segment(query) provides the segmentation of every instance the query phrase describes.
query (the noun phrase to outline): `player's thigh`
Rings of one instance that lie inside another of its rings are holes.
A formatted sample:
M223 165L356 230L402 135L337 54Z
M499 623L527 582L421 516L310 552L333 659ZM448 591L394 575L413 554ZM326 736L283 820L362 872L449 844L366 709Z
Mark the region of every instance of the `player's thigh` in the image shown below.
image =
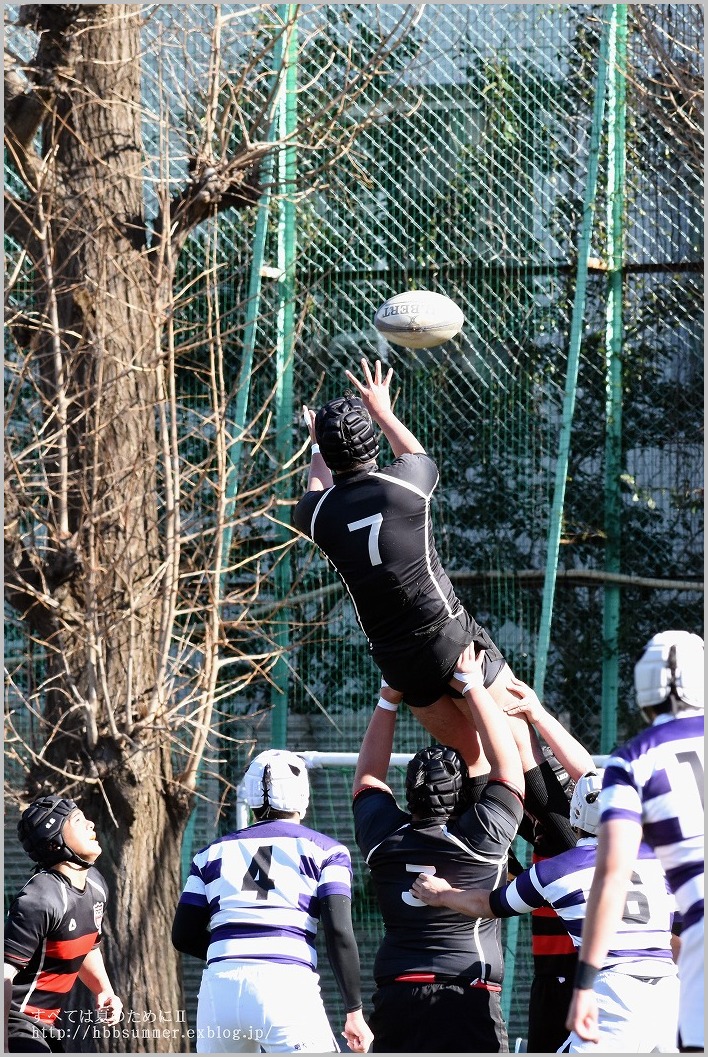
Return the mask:
M199 994L197 1018L197 1052L225 1053L278 1052L337 1052L338 1048L329 1024L321 998L318 975L304 967L263 963L255 963L248 966L235 965L224 968L207 968L204 972Z
M287 978L264 1005L265 1034L260 1041L263 1052L299 1052L322 1053L338 1052L339 1048L328 1020L321 996L318 976L310 970L294 968Z
M529 723L524 715L507 716L519 752L524 772L541 764L544 758L540 741L533 728ZM511 680L513 673L506 663L488 689L490 694L502 709L511 704L518 703L519 697L511 689Z
M243 1053L260 1052L260 1041L257 1036L264 1031L258 1014L254 1031L253 1018L242 1013L242 979L234 969L220 969L206 967L203 973L198 996L196 1034L196 1048L198 1053Z
M432 704L423 708L411 708L411 712L433 739L441 744L450 746L456 749L467 763L470 774L484 773L490 768L482 751L480 741L466 702L462 699L454 699L446 694Z

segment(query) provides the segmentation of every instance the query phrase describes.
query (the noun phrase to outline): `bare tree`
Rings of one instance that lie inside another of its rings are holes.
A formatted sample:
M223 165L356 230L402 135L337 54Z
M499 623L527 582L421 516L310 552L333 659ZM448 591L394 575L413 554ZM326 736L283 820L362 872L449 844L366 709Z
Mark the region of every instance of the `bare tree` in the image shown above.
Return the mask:
M27 769L26 797L54 790L78 798L97 823L105 850L99 864L113 882L107 954L118 990L132 1010L181 1008L180 970L168 936L180 887L180 850L201 767L209 769L209 733L223 723L219 701L267 679L278 652L250 611L283 544L252 526L280 521L277 496L296 465L279 465L271 450L273 378L264 370L258 406L238 433L228 413L234 384L228 361L243 339L243 311L224 316L219 290L233 278L219 250L222 225L230 215L247 215L268 181L265 159L283 145L272 133L282 77L272 56L291 32L297 8L282 22L275 7L214 7L203 46L210 60L196 73L185 40L162 53L156 9L133 5L39 5L6 9L6 148L10 163L4 206L9 255L5 318L13 341L6 360L7 398L5 566L6 598L21 619L35 658L9 675L23 708L7 717L7 745ZM311 159L306 194L327 176L317 157L334 161L354 146L359 131L375 118L366 96L416 17L413 7L379 41L365 67L331 42L339 73L296 129L297 144ZM235 508L227 488L230 452L241 443L271 466L270 474L243 474ZM155 83L173 77L171 92L162 85L152 114L140 85L148 72ZM175 1042L132 1039L131 1049L169 1050ZM179 380L187 375L199 389L199 399L183 400ZM254 375L271 359L267 346L256 358ZM231 269L247 268L247 247ZM185 260L185 249L199 234L194 255ZM223 50L227 26L232 50Z
M634 29L644 44L644 52L639 63L635 60L629 71L629 78L634 91L650 116L663 128L670 138L683 146L694 164L702 172L704 157L704 83L703 60L704 38L704 8L701 3L682 5L631 4L629 9Z

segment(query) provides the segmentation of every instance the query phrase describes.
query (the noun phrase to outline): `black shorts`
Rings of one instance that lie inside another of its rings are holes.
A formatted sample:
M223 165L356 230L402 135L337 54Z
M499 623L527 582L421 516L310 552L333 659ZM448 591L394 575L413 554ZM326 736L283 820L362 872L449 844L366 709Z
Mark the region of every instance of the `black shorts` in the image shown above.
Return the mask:
M574 988L574 974L571 970L565 978L553 975L534 975L530 988L529 1003L527 1051L535 1053L553 1053L558 1051L570 1034L565 1024Z
M446 694L459 698L463 696L449 685L460 655L470 642L474 642L478 653L480 649L486 650L484 666L484 686L490 686L506 663L504 657L484 628L480 625L463 609L456 618L448 619L439 629L422 641L412 640L405 649L394 653L379 653L372 651L373 658L387 683L393 688L403 693L405 703L413 707L427 707Z
M67 1052L63 1037L63 1033L48 1025L44 1025L35 1019L23 1014L10 1010L8 1024L8 1053L62 1053Z
M507 1033L501 1011L500 993L453 984L438 983L420 984L397 982L378 987L373 996L373 1011L368 1021L374 1036L372 1053L485 1053L508 1052Z

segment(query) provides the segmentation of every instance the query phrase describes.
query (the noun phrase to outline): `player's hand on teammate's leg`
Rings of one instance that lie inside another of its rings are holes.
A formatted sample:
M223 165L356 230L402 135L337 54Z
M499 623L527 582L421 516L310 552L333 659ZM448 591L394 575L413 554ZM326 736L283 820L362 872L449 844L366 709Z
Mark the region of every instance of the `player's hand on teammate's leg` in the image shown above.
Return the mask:
M484 667L485 651L481 650L476 655L473 641L463 651L458 660L455 673L451 685L459 692L466 693L468 690L478 688L484 685Z
M393 689L382 677L379 696L384 700L394 705L399 705L403 700L403 692Z
M507 688L513 696L505 701L502 707L507 715L524 715L530 723L534 723L540 720L545 710L533 688L517 677L512 675Z

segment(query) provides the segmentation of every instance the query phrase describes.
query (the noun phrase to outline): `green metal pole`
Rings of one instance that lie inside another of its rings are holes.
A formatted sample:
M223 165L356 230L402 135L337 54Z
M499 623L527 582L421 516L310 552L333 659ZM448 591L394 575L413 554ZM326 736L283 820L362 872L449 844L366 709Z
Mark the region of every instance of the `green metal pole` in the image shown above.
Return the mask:
M549 522L546 564L536 661L534 687L539 697L543 696L549 648L560 540L576 392L585 308L589 254L595 206L601 130L604 114L610 28L608 21L602 36L598 64L588 161L588 169L579 244L575 293L571 321L567 373L566 377L552 507Z
M243 448L243 433L246 421L257 329L261 300L262 270L264 262L270 205L273 165L273 155L271 151L264 159L262 181L265 188L259 199L248 291L241 365L235 401L230 411L232 438L226 452L225 510L222 543L220 579L220 598L224 599L233 532L232 525L239 485L240 468ZM285 32L275 41L273 69L273 115L268 125L267 142L274 142L279 101L279 83L282 77L285 51ZM185 828L182 844L181 860L183 883L189 871L197 812L193 810Z
M242 357L236 396L232 412L232 439L228 446L225 515L222 539L222 598L224 585L225 571L229 564L233 529L232 525L240 480L240 468L243 450L243 433L246 422L255 347L261 304L262 273L265 256L274 163L273 152L269 152L263 163L261 179L264 189L259 199L250 273L244 330ZM283 29L275 43L273 58L273 88L274 104L273 115L268 127L267 142L275 141L282 95L280 89L284 68L287 45L287 30Z
M626 101L627 7L613 4L611 23L612 29L608 60L611 72L608 81L608 200L607 221L608 295L606 315L606 399L605 478L605 570L618 574L621 566L621 521L622 425L623 252L624 234L623 228L626 139ZM620 590L618 584L607 584L604 589L603 606L603 650L600 752L608 754L617 743L617 709L619 682L619 646Z
M297 4L279 5L282 16L292 24L286 55L285 92L281 102L279 125L281 138L287 144L279 151L279 211L278 240L279 298L276 359L277 371L275 397L276 448L279 466L287 465L292 455L293 371L295 316L296 205L295 200L297 155L291 140L297 127L297 41L296 28ZM274 631L274 642L280 653L272 672L271 744L275 747L286 747L287 738L288 668L285 660L290 642L288 609L278 609L277 624ZM275 571L276 601L287 597L291 582L289 562L286 557L278 561ZM289 535L287 528L278 526L277 539L285 543ZM282 486L288 492L290 484Z

